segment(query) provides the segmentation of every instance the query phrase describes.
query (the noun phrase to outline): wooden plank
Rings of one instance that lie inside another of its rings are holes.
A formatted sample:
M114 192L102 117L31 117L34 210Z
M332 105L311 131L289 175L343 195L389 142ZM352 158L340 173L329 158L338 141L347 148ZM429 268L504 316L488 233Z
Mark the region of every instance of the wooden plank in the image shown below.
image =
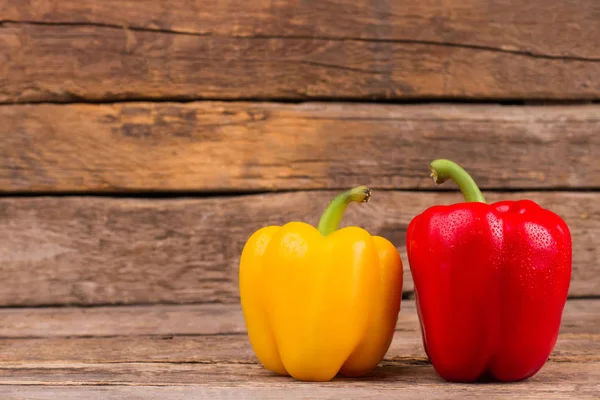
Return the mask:
M581 379L565 381L569 376L562 378L558 375L555 379L562 384L550 383L527 382L514 384L486 384L482 385L448 384L436 381L432 384L416 385L409 382L389 383L383 388L332 386L294 383L290 382L283 387L236 387L170 386L166 387L137 385L133 387L100 385L96 386L70 386L66 387L46 385L25 386L11 385L0 387L2 398L8 400L21 400L25 397L32 400L79 400L83 398L91 400L131 400L237 399L259 400L302 399L312 398L319 399L338 399L347 398L359 400L384 399L384 400L430 398L459 399L479 399L485 396L490 398L549 399L593 398L598 396L598 388L594 381L581 383Z
M235 0L224 3L207 0L173 0L166 4L159 0L147 0L142 3L135 0L114 1L76 0L36 0L35 5L19 0L5 0L0 5L0 20L53 23L113 25L138 29L173 31L191 34L252 37L258 36L305 37L319 37L370 40L445 42L459 46L474 46L494 48L500 51L514 51L529 52L539 56L563 57L600 58L600 27L598 23L600 7L595 0L548 0L542 3L511 0L420 1L414 0L383 2L340 0L319 1L315 0L273 2L266 0L247 1Z
M432 159L446 156L464 164L482 188L600 188L600 106L548 107L514 107L491 105L450 106L446 105L373 105L345 103L311 103L299 104L197 102L193 103L133 103L98 105L37 105L0 106L0 192L102 191L111 192L146 190L242 191L323 188L343 188L366 183L375 188L432 188L427 166Z
M209 304L135 306L85 307L4 308L0 310L0 337L5 338L66 337L156 335L160 336L187 335L244 334L246 330L240 305L236 304ZM584 315L586 310L582 310L578 315ZM412 317L414 312L408 312Z
M83 314L78 309L27 309L19 313L12 310L0 310L1 340L0 364L38 363L140 363L157 362L180 363L240 363L251 364L257 362L246 335L243 318L238 305L206 305L180 306L127 307L103 307L90 309ZM552 362L600 362L600 355L596 351L600 343L600 322L598 315L600 308L600 300L569 300L562 320L560 336L551 358ZM423 349L421 335L414 300L404 300L394 339L386 357L386 361L424 360L426 356ZM138 315L125 323L123 315Z
M442 42L334 39L311 37L239 37L186 34L169 31L134 30L117 26L53 24L23 24L6 22L0 26L0 44L3 49L0 103L41 102L104 101L154 99L278 99L295 100L318 99L352 99L375 100L436 98L535 99L598 99L600 94L600 59L541 55Z
M0 354L0 363L16 364L25 363L143 363L151 362L163 363L230 363L253 364L257 362L246 335L174 336L138 336L54 338L19 339L0 339L3 350ZM572 334L561 334L550 360L554 362L600 362L600 356L597 352L600 342L600 334L574 333ZM386 357L386 361L418 360L424 364L426 358L421 340L420 331L397 331L391 346Z
M54 197L8 198L0 199L0 244L0 304L13 306L75 304L118 304L215 302L238 303L238 262L244 243L253 232L263 226L298 220L316 225L322 211L337 192L316 191L219 198L158 200L81 197L58 198ZM488 200L529 198L561 215L570 226L574 248L570 297L600 295L598 243L600 236L596 204L600 204L599 193L519 192L515 193L487 193ZM342 226L360 225L373 234L381 235L392 241L399 249L405 265L405 292L410 293L412 286L405 250L405 233L410 220L429 206L462 201L458 193L426 193L375 191L372 203L349 207Z
M93 387L19 386L12 385L0 388L0 392L6 400L21 400L23 395L32 400L62 399L67 400L86 398L92 400L109 398L113 400L128 399L153 400L181 400L193 398L205 399L244 399L255 400L303 399L312 398L327 399L350 398L359 400L382 399L406 399L427 398L427 396L442 397L446 399L479 399L483 395L495 398L504 398L517 397L521 399L568 399L570 394L584 396L598 395L592 387L585 386L580 388L567 384L565 388L559 387L553 391L548 387L534 389L530 392L528 386L516 388L511 385L448 385L422 388L409 385L391 386L387 389L375 390L368 388L330 388L321 386L313 388L298 385L285 388L256 388L222 387L210 388L182 386L156 387L152 386L118 387L97 386Z
M600 363L547 363L537 375L526 381L509 385L498 383L479 385L451 385L441 380L435 373L432 366L417 363L393 361L376 368L368 377L357 379L338 378L332 382L320 383L300 383L290 378L273 375L258 365L236 364L111 363L105 364L24 364L16 366L0 365L0 385L33 385L46 384L69 385L132 385L148 386L194 385L209 388L217 387L258 388L265 390L279 389L278 395L290 389L303 389L304 398L313 396L323 389L333 389L346 390L349 395L356 390L369 389L373 395L376 391L401 392L414 396L418 393L423 394L426 389L429 394L477 395L524 394L543 396L557 392L577 398L583 395L599 394L600 388Z
M5 308L0 309L0 338L8 339L78 337L93 337L158 336L163 337L205 335L245 335L246 330L240 304L192 304L187 305L120 306L110 307ZM568 301L563 314L561 334L589 334L600 335L600 299L578 299ZM418 332L419 326L414 299L404 299L402 303L396 330L403 336L403 332Z
M127 336L105 337L58 337L26 339L0 339L3 351L0 355L0 363L124 363L145 362L188 363L233 363L252 364L257 362L246 335L230 335L178 336ZM588 333L566 333L561 334L550 360L554 362L600 362L600 355L596 352L600 345L600 335ZM391 347L386 356L387 361L414 359L424 362L426 356L424 352L420 332L416 330L396 331Z

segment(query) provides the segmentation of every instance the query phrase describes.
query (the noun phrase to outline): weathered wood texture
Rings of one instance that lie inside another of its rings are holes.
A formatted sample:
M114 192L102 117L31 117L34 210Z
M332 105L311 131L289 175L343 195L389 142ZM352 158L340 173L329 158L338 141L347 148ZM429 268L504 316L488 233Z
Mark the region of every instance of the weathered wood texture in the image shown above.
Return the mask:
M210 0L173 0L167 4L159 0L107 0L100 2L93 0L5 0L0 3L0 19L12 21L76 24L95 24L151 30L160 30L202 35L254 37L258 36L311 37L348 39L434 42L462 46L490 47L499 51L527 52L539 56L559 57L600 58L600 7L596 0L548 0L544 2L524 2L516 0L475 0L429 1L413 0L381 2L342 0L319 0L274 2L266 0L217 2Z
M0 192L175 190L213 191L345 188L359 184L367 184L374 188L434 188L429 178L427 165L433 158L450 158L464 164L482 188L600 188L600 106L558 107L459 106L437 105L405 106L331 103L309 103L303 104L198 102L189 104L165 103L131 103L107 105L33 105L0 106Z
M90 337L187 336L241 335L246 332L240 304L193 304L191 305L163 305L141 306L18 308L0 308L0 338L9 339L33 338ZM589 334L600 335L600 299L571 299L566 304L561 325L561 334ZM404 299L402 303L396 330L399 332L419 330L419 326L414 299ZM72 353L69 357L79 357ZM76 360L79 358L70 358L67 360Z
M589 396L597 394L600 389L600 359L597 352L600 337L599 300L570 300L565 309L561 332L554 352L540 373L528 381L515 384L453 385L442 382L425 359L413 300L404 301L395 338L385 360L370 376L362 379L337 378L330 383L299 383L289 378L276 377L258 365L245 334L239 305L213 305L133 307L104 307L85 310L85 316L79 309L29 309L20 316L12 310L0 310L3 333L14 336L23 334L23 325L32 338L0 338L0 346L4 349L0 356L0 392L10 399L18 389L31 394L29 398L44 398L33 386L47 389L47 384L77 386L97 385L118 386L136 386L134 391L117 388L112 391L122 397L127 393L143 395L147 398L164 394L158 387L167 386L180 396L205 395L211 398L238 395L244 398L278 398L286 393L285 398L325 397L338 399L341 393L354 398L367 398L367 392L378 397L391 395L410 398L427 394L439 397L459 396L471 398L483 395L556 398L568 396ZM85 394L94 400L109 387L99 392L87 388L74 389L73 393ZM212 324L208 331L202 323L211 314L216 320L229 320L227 325ZM65 327L59 327L59 336L44 338L37 337L51 332L56 321L64 321ZM86 337L93 331L118 336ZM137 315L128 323L123 318L124 314ZM186 336L159 336L182 333L183 325ZM77 325L86 321L93 321L84 328ZM154 323L163 319L165 326L159 327ZM62 393L55 388L47 393Z
M393 241L402 253L405 272L405 295L413 291L404 243L409 220L430 205L461 201L451 184L440 188L446 192L399 192L392 189L433 189L427 177L427 162L442 156L462 162L484 189L590 189L582 192L490 192L487 200L532 198L565 218L571 229L575 251L570 297L600 297L600 208L600 106L527 107L318 103L286 104L256 102L136 103L80 105L15 105L24 102L76 102L131 100L408 100L412 99L537 100L600 100L600 2L593 0L526 2L515 0L302 1L122 0L0 0L0 104L0 177L0 193L209 192L310 191L193 199L137 199L82 197L0 197L0 308L0 321L0 399L53 399L326 398L597 398L600 391L600 299L568 300L557 345L546 366L533 379L515 384L453 385L441 381L425 357L414 299L404 300L393 343L383 363L365 379L338 378L329 383L307 384L269 374L257 362L248 341L238 299L238 259L245 241L258 227L300 219L315 224L334 191L363 183L377 189L372 204L350 207L343 225L360 225ZM119 307L43 307L39 305L95 305L126 304Z
M460 46L486 47L499 51L531 53L535 56L589 58L600 59L600 7L596 0L548 0L544 2L524 2L516 0L474 0L430 1L412 0L380 2L343 0L314 0L274 2L266 0L217 2L210 0L173 0L167 4L159 0L107 0L100 2L93 0L4 0L0 5L0 18L4 20L61 24L95 24L151 30L171 31L200 35L255 37L267 36L284 37L311 37L347 39L430 42Z
M555 382L543 382L531 381L513 384L487 384L481 385L449 384L436 381L422 385L412 384L409 377L380 389L343 384L315 385L288 382L271 387L246 387L242 384L237 387L212 387L181 385L169 385L168 387L136 385L136 387L99 385L82 387L47 385L26 386L22 385L0 386L0 394L4 400L53 400L57 399L68 400L79 400L83 398L91 400L168 400L213 399L275 400L286 399L294 400L317 399L350 399L363 400L382 399L387 400L429 398L460 399L480 399L484 397L496 399L549 399L596 398L598 391L596 382L588 381L586 377L571 379L574 372L582 370L587 373L585 365L565 369L565 374L557 373L562 381L559 387Z
M170 31L130 29L116 25L29 24L6 22L0 25L2 74L0 78L0 103L51 101L55 102L139 99L289 99L294 100L330 98L345 99L485 98L492 99L600 99L600 56L591 57L555 56L462 44L458 38L440 42L413 40L373 40L336 38L260 36L238 37L180 33ZM465 25L465 35L479 36L478 31L484 24L469 28ZM434 19L435 29L444 30L443 19ZM510 36L521 36L515 20ZM591 49L598 42L597 38L588 42Z
M112 362L231 363L256 363L256 359L249 344L240 305L227 305L205 304L199 305L95 307L90 309L54 308L44 309L0 310L0 344L4 350L0 353L0 363L70 363L85 362L108 363ZM596 351L600 343L600 300L569 300L563 314L560 338L551 357L552 362L600 362L600 355ZM422 346L418 319L413 299L403 301L394 340L386 357L388 361L398 360L419 359L426 357Z
M39 0L35 1L5 0L0 3L0 20L26 23L18 24L5 23L0 35L7 47L6 64L10 73L0 99L4 101L55 100L143 97L206 97L235 98L252 96L285 98L336 97L403 98L430 96L443 97L520 97L597 98L600 88L597 83L600 72L600 6L593 0L533 2L486 0L452 1L441 4L437 1L353 2L348 0L273 2L264 1L254 2L175 1L168 4L158 1L77 1ZM29 23L52 24L48 26L36 26Z
M379 2L343 0L274 2L266 0L252 1L234 0L223 3L209 0L173 0L167 4L159 0L140 1L136 0L37 0L24 2L20 0L4 0L0 5L0 19L15 21L78 24L99 24L151 30L163 30L202 35L255 37L253 36L318 37L352 39L438 42L459 45L495 48L499 51L514 51L529 52L539 56L591 58L600 58L600 7L596 0L581 0L533 2L524 2L516 0L476 0L428 1L414 0Z
M254 231L263 226L300 220L316 225L322 211L337 191L306 191L300 192L219 198L155 200L78 197L5 198L0 200L0 289L0 305L18 305L224 302L238 302L238 262L244 243ZM569 224L573 239L573 273L570 296L596 296L600 294L600 282L598 246L600 236L599 213L600 193L521 192L517 193L487 193L487 200L530 198L561 215ZM391 240L400 250L404 263L406 292L413 290L405 250L405 233L410 220L429 206L462 201L459 193L375 191L370 204L350 206L342 225L357 225Z
M5 364L26 363L30 364L39 363L43 364L52 363L150 363L224 363L255 364L257 360L250 346L246 335L193 336L93 337L16 339L0 339L4 351L0 355L0 365ZM600 363L600 356L597 352L600 342L600 334L562 334L551 357L551 362L591 362ZM416 331L399 332L395 333L393 342L386 357L386 361L404 361L416 363L426 363L420 332Z
M370 389L373 395L379 391L402 390L407 386L412 393L422 393L423 387L429 388L432 394L439 393L443 394L463 390L472 394L486 395L486 387L493 393L515 394L528 393L542 396L546 393L566 391L571 396L598 394L600 389L600 363L590 362L548 363L540 373L528 381L510 385L505 384L477 385L451 385L441 380L430 365L424 365L424 360L415 363L403 360L387 362L362 379L346 379L340 378L333 382L304 384L297 382L290 378L273 375L257 364L197 363L182 364L160 363L79 363L0 365L0 385L35 385L39 384L74 385L154 385L158 386L185 385L195 385L207 387L235 387L272 389L305 388L305 397L313 397L320 388L345 388L349 393L357 389Z

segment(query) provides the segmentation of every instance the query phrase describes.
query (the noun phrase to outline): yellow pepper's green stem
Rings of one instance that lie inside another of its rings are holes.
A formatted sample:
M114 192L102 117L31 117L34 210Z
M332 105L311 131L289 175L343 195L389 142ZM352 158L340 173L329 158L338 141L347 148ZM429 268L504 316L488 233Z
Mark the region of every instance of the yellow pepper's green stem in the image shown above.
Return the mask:
M328 207L322 215L318 227L319 231L324 237L337 230L347 205L351 202L357 202L361 203L370 201L371 191L367 186L359 186L342 193L334 198L330 203Z
M456 182L464 197L466 202L479 202L486 203L485 199L477 185L468 173L461 167L457 164L449 160L443 159L436 159L429 164L432 172L431 176L433 177L435 184L441 184L450 179Z

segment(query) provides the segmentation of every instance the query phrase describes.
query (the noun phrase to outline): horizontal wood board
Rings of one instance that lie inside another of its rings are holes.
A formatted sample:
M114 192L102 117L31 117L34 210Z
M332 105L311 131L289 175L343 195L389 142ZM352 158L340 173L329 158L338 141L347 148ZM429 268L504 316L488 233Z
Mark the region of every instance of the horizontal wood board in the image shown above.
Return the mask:
M41 23L23 23L5 22L0 25L0 38L2 74L0 78L0 103L33 102L70 102L173 99L180 100L209 99L274 99L297 100L323 99L383 100L440 99L527 99L594 100L600 98L600 58L571 57L538 55L525 51L507 51L500 47L481 47L456 43L413 40L378 40L269 36L241 37L178 33L174 31L129 29L118 25L45 23L42 19ZM510 34L518 38L518 31ZM600 17L594 17L596 25ZM560 47L552 52L561 52Z
M210 302L233 303L238 301L238 262L244 243L255 230L267 225L278 225L297 220L316 225L321 213L337 191L303 191L299 192L199 199L138 199L79 197L13 197L0 199L0 278L0 304L6 306L76 304L203 303ZM528 198L555 212L567 221L573 238L573 273L569 295L575 297L600 295L598 252L599 234L599 193L530 192L504 193L486 193L488 201ZM360 225L372 233L386 237L399 248L404 263L405 293L411 293L412 285L405 251L406 229L411 219L431 205L462 202L461 194L454 192L431 192L375 191L369 204L349 206L341 226Z
M348 40L380 40L404 42L430 42L458 46L482 47L497 51L529 53L533 56L600 59L600 7L596 0L547 0L543 2L525 2L517 0L409 0L399 1L313 0L273 2L267 0L218 2L213 0L173 0L168 3L160 0L107 0L100 2L93 0L4 0L0 5L0 19L5 21L56 24L90 24L154 31L168 31L198 35L242 37L309 37Z
M216 192L336 188L343 189L360 184L367 184L374 188L433 189L427 165L434 158L449 158L464 165L482 188L600 189L600 105L579 106L527 107L488 105L394 105L339 103L314 103L294 104L239 102L196 102L192 103L128 103L93 105L26 105L0 106L0 192L19 193L166 191ZM456 187L448 183L437 188L444 190Z
M0 339L70 338L98 338L156 336L160 337L179 336L190 336L245 335L246 330L240 304L230 304L208 303L204 304L153 305L74 307L36 307L0 308ZM600 335L600 299L569 299L566 303L561 324L561 334L585 334ZM403 299L396 328L397 332L418 331L419 323L416 311L415 299Z
M112 400L169 400L208 399L226 399L237 398L251 400L260 400L301 399L314 398L331 400L349 398L358 400L385 399L389 400L440 397L447 399L479 399L483 396L499 399L518 397L520 399L570 399L574 397L592 399L597 397L599 387L585 378L564 382L558 387L555 382L523 383L509 385L497 384L475 385L464 385L441 383L416 384L404 381L389 385L382 389L367 387L347 387L343 385L315 386L292 383L275 387L248 387L243 384L233 387L209 387L185 385L170 385L166 387L146 385L120 386L109 386L102 384L91 386L74 386L38 385L33 386L11 385L0 387L0 394L7 400L21 400L25 397L32 400L53 400L59 398L65 400L78 400L82 398L93 400L104 400L108 398ZM564 376L565 380L571 378L571 372L587 368L573 365Z
M37 364L25 364L18 366L0 366L0 385L33 385L46 384L79 386L84 385L168 386L193 385L208 388L251 388L266 391L273 390L280 395L286 391L303 389L305 397L318 395L320 390L337 388L350 394L356 390L360 393L369 390L372 396L378 392L403 391L410 394L423 393L423 387L428 388L431 395L443 395L449 393L475 395L517 395L525 393L538 396L563 394L575 397L583 395L596 395L600 389L598 363L589 362L583 363L548 363L538 375L527 381L514 384L452 385L441 380L430 365L415 364L404 361L390 361L374 371L370 376L361 380L353 379L341 379L323 384L313 383L299 383L287 377L274 376L258 365L207 363L181 364L159 363Z

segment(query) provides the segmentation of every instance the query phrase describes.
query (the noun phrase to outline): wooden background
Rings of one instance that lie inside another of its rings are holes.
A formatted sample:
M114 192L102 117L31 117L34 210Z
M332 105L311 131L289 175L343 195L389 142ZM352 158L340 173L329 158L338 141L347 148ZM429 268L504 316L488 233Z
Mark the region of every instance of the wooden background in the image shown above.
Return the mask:
M237 277L239 256L245 240L259 227L298 219L315 224L330 198L343 189L363 183L375 189L371 204L350 207L343 225L359 225L396 243L405 262L404 315L409 339L399 340L373 382L385 398L385 379L418 380L439 396L505 395L507 389L492 384L476 390L446 386L436 378L421 349L404 241L409 220L430 205L462 201L453 184L435 188L428 177L427 162L440 157L454 159L471 172L489 200L531 198L565 218L573 235L573 275L562 336L547 373L522 390L546 396L598 393L600 330L600 4L597 0L554 0L525 2L514 0L306 0L302 1L130 0L0 0L0 326L3 399L103 396L105 385L121 398L179 398L194 395L258 396L257 387L270 386L260 397L287 394L332 396L327 386L294 386L293 382L268 380L249 350L239 307ZM371 398L368 383L339 381L336 385L352 398ZM404 385L402 396L414 396L421 389ZM569 377L558 390L555 377ZM154 385L173 385L163 392Z

